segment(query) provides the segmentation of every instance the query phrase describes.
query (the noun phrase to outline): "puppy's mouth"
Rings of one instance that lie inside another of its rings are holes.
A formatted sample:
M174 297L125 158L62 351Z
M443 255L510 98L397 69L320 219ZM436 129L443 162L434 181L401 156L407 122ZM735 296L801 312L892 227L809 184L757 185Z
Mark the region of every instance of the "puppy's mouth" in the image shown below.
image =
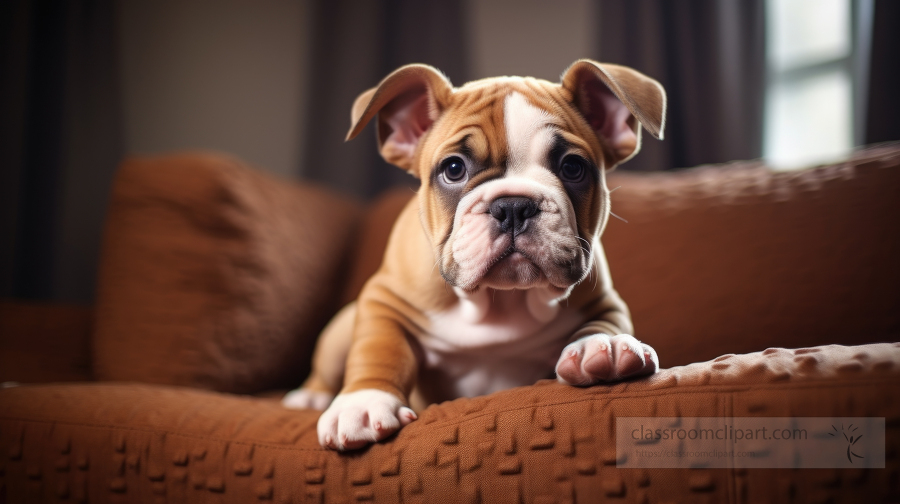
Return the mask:
M489 280L493 276L505 277L512 273L526 284L536 281L545 276L532 257L526 252L518 249L512 245L493 260L485 269L483 280Z
M563 281L560 274L546 271L539 260L526 250L512 244L481 268L480 275L476 275L476 280L467 286L459 286L466 290L476 290L481 287L487 287L500 290L527 289L538 287L542 287L562 293L568 290L575 282Z

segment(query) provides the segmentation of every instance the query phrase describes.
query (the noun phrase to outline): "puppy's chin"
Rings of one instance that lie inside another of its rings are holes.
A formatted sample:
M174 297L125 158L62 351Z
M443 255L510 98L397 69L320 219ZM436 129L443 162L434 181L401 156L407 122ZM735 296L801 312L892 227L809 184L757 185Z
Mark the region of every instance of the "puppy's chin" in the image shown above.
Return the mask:
M574 271L563 272L555 271L552 278L528 256L518 251L512 251L479 269L479 274L466 274L460 270L458 266L451 268L452 274L444 274L445 280L451 285L467 292L474 292L482 288L489 288L499 290L523 290L537 288L542 288L554 293L564 296L571 288L582 280L584 273L579 274Z
M501 290L526 289L550 285L548 279L537 265L520 252L516 251L503 258L491 267L479 283L482 286Z

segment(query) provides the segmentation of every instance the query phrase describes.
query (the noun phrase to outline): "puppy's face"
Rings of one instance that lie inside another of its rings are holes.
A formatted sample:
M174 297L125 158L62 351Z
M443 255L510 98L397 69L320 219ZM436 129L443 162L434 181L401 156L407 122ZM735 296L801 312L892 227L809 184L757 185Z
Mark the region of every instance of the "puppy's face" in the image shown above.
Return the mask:
M556 85L533 79L504 78L479 81L454 91L445 111L423 138L415 163L423 181L419 194L423 224L435 248L436 261L447 283L467 291L485 287L500 289L547 288L562 296L590 272L592 245L604 225L608 212L602 146L586 121Z
M434 247L436 264L449 284L469 292L485 287L500 289L546 288L562 297L590 272L594 245L610 214L604 171L630 158L639 151L641 125L661 139L665 112L665 92L657 82L629 68L580 60L565 71L559 84L531 78L505 77L477 81L455 89L437 70L421 64L400 68L357 99L352 112L353 125L347 139L355 137L376 114L381 156L421 179L420 206L423 226Z

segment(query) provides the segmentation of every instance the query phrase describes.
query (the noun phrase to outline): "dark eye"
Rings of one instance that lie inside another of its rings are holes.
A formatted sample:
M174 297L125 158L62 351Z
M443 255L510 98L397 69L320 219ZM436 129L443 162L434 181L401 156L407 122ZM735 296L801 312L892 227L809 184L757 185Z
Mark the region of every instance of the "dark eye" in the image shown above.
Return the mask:
M465 179L467 174L466 166L463 160L460 157L455 156L448 158L441 163L441 170L445 179L449 183L457 183Z
M559 171L559 176L563 181L570 182L578 182L582 180L586 173L586 169L587 162L579 156L571 155L563 159Z

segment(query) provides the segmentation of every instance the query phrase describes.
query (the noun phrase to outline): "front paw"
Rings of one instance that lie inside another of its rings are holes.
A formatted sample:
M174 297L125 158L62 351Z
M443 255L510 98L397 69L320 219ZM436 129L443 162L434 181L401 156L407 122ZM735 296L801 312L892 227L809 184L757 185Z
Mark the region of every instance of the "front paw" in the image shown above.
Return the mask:
M656 373L659 367L657 354L653 348L626 334L611 336L604 334L597 334L579 339L565 347L556 365L556 373L559 381L576 386L587 386L602 382L607 382Z
M317 425L319 443L324 447L343 451L357 449L385 438L417 419L416 414L394 395L375 389L366 389L338 395L320 418Z

